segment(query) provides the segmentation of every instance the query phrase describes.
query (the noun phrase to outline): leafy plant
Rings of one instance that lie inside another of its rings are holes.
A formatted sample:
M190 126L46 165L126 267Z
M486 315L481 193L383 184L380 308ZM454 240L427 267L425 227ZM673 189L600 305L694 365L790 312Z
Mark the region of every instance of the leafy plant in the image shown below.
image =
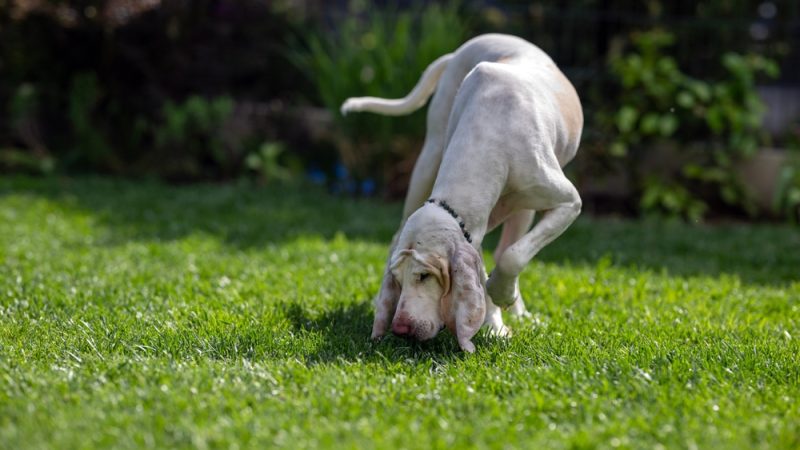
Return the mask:
M611 157L626 158L629 175L640 192L640 205L644 211L660 210L670 215L679 215L696 220L708 209L704 199L692 194L691 182L713 187L723 202L743 208L750 214L756 213L754 203L732 169L734 163L755 154L762 137L760 122L765 109L755 90L756 78L761 75L777 76L777 65L769 59L755 55L724 54L721 61L726 74L722 79L710 81L693 78L682 71L675 59L665 54L665 50L675 41L672 34L659 30L634 35L632 39L634 50L626 55L613 57L611 61L612 72L618 77L622 88L621 106L609 117L616 134L607 151ZM671 148L681 153L677 170L659 174L641 173L642 160L648 156L648 149L663 142L672 142Z
M796 152L790 156L789 162L781 171L776 186L775 197L773 203L773 209L794 223L800 223L800 154Z
M7 144L0 150L0 167L9 170L45 174L52 173L55 168L55 161L44 142L38 117L40 106L39 92L33 84L24 83L17 87L9 101L8 112L10 130L15 139L23 145Z
M107 162L111 156L111 147L95 121L95 110L100 100L101 92L97 77L93 72L83 72L72 78L70 86L67 115L72 129L73 139L72 159L80 159L85 158L89 164L97 166L102 162Z
M467 36L466 28L455 4L433 4L421 10L400 11L381 10L362 1L351 1L349 13L336 27L319 33L312 32L295 44L290 56L295 65L307 74L316 88L320 101L332 114L339 134L337 144L341 159L350 171L358 177L363 177L385 167L392 153L407 154L418 151L414 143L424 135L425 120L422 112L403 118L389 118L371 114L354 114L345 118L340 115L339 107L347 97L365 95L392 98L403 97L414 87L425 68L437 57L455 50Z
M685 186L673 181L666 181L657 177L650 177L645 180L644 190L640 202L641 207L645 211L656 211L665 213L670 216L683 217L691 221L696 222L700 221L709 207L702 201L697 199Z
M661 49L674 41L670 34L659 31L637 35L633 39L636 51L624 57L612 59L611 64L612 70L620 79L622 86L622 104L613 117L618 134L610 147L610 153L615 156L627 156L631 146L639 144L648 139L669 138L677 131L680 121L674 108L676 99L688 97L686 77L678 68L676 61L672 58L661 54ZM698 90L697 95L709 96L708 89L698 84L691 87Z
M198 0L187 2L121 2L78 0L19 2L0 0L0 158L3 170L22 170L36 173L55 167L64 171L96 171L123 174L152 174L177 178L237 176L244 154L211 156L202 138L191 138L189 144L174 134L157 146L155 133L165 120L163 106L168 99L183 99L195 92L208 96L230 95L254 104L276 99L288 103L309 89L298 72L286 60L283 49L286 37L306 20L306 9L286 2ZM264 138L283 138L300 132L286 128ZM218 156L224 156L227 166L214 167Z
M263 142L258 149L258 150L248 155L245 161L247 168L257 173L264 182L277 181L289 181L301 169L302 165L299 161L290 158L288 162L281 161L282 157L286 155L286 149L283 143L277 142Z
M201 175L203 161L208 160L224 170L228 170L236 164L236 158L228 153L219 130L233 113L234 103L230 97L225 96L212 99L207 99L196 95L190 97L182 103L175 103L168 100L163 106L163 122L154 132L156 146L182 159L189 174Z

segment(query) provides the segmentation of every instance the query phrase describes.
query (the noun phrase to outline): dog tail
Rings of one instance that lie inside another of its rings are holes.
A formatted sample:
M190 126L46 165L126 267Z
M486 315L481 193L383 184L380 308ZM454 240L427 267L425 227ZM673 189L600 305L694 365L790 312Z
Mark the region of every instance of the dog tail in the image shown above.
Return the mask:
M434 91L444 70L454 54L447 54L440 57L428 66L417 84L407 96L401 99L386 99L374 97L355 97L349 98L341 105L341 112L344 116L350 112L371 112L390 116L405 115L417 110L425 104Z

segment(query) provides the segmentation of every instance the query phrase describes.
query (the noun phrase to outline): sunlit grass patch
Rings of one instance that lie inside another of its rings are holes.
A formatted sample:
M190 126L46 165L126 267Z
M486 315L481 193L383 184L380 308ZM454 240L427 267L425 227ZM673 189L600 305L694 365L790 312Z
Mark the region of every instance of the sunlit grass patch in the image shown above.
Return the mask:
M8 179L0 181L0 448L214 447L547 448L798 448L800 444L800 344L800 233L795 227L772 225L735 225L694 227L671 223L582 219L527 267L521 284L532 318L509 321L515 333L509 340L479 334L476 355L463 354L447 333L421 345L390 337L378 343L368 340L372 317L370 299L377 290L388 244L399 217L399 207L370 201L340 199L305 187L262 188L246 185L168 187L157 184L87 179L51 181Z

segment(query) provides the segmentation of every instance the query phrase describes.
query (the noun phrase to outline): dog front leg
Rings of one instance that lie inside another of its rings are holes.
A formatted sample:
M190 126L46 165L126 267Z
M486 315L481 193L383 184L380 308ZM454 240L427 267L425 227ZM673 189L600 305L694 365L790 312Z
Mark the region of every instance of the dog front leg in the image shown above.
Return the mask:
M500 240L494 252L494 260L496 264L500 261L504 252L512 245L524 236L530 229L533 222L535 211L531 210L521 210L514 213L504 221ZM515 316L524 316L529 315L525 307L519 288L519 281L517 276L512 280L505 281L514 285L513 302L508 311Z

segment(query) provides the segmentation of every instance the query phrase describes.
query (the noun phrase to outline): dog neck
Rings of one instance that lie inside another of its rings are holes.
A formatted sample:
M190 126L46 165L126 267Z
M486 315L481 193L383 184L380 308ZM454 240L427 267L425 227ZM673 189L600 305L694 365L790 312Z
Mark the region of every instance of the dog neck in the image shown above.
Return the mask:
M422 207L413 212L404 224L396 243L396 249L412 249L420 247L442 254L448 254L455 244L459 241L466 241L462 231L459 225L459 221L443 208L437 204L425 202Z
M430 203L438 206L445 210L449 215L455 219L459 226L461 230L463 235L468 243L472 243L471 235L467 229L463 220L453 208L444 200L437 200L432 198L428 199L426 203Z

